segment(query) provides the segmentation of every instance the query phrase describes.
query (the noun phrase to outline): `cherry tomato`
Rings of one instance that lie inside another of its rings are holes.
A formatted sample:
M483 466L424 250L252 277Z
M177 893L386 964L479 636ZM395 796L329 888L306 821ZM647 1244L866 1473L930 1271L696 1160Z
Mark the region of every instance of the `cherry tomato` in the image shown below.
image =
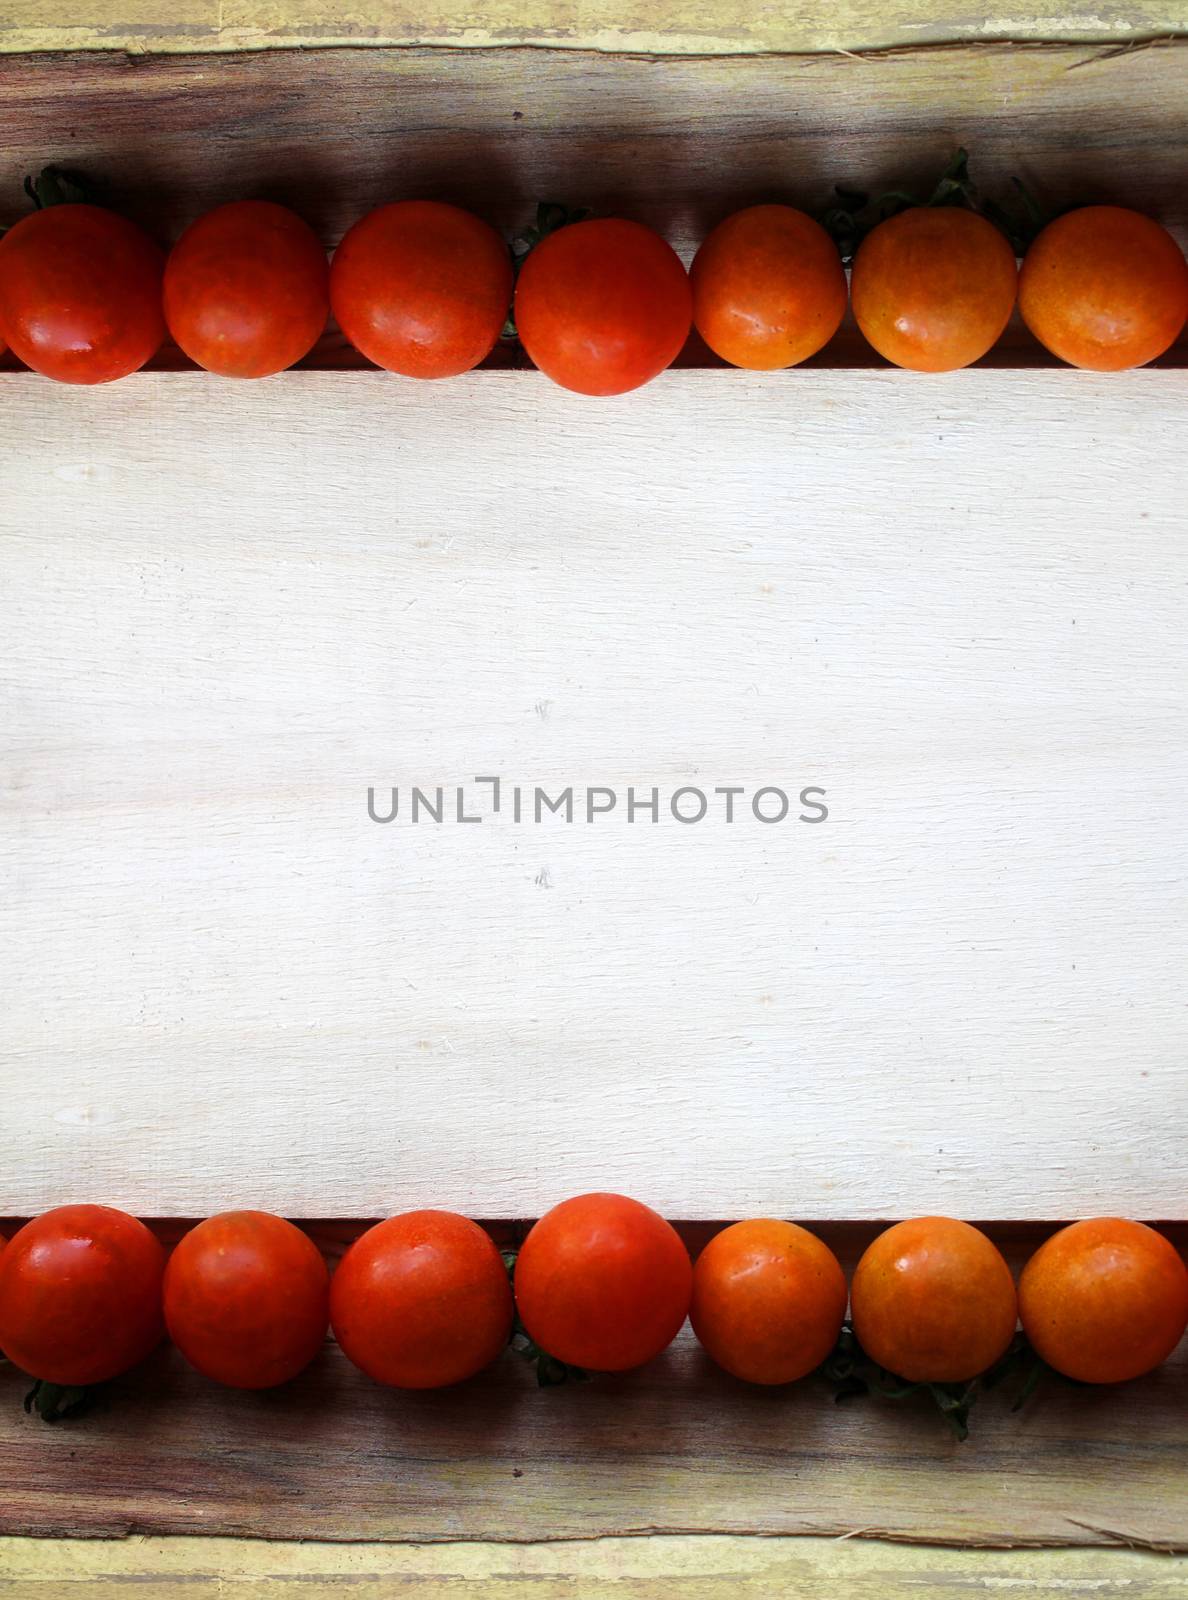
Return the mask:
M405 376L428 379L456 376L474 368L491 352L505 324L512 295L513 271L509 249L494 229L473 214L448 204L429 201L407 201L384 205L361 219L346 233L333 258L330 283L332 309L341 329L353 346L377 365Z
M351 1245L334 1275L331 1290L331 1320L335 1336L349 1359L377 1382L407 1389L437 1388L467 1379L491 1363L507 1345L512 1326L513 1302L506 1267L490 1236L474 1222L448 1211L422 1210L399 1215L373 1226Z
M164 1315L169 1334L188 1361L200 1372L219 1383L242 1389L261 1389L284 1383L306 1368L325 1343L328 1325L329 1274L320 1252L306 1234L289 1222L264 1212L247 1210L220 1214L201 1223L183 1237L170 1258L164 1279Z
M847 1286L840 1264L826 1245L807 1230L785 1221L762 1219L737 1223L715 1236L700 1254L694 1268L691 1320L697 1337L715 1361L736 1377L759 1384L786 1384L817 1368L835 1347L847 1306Z
M639 1366L659 1354L676 1337L689 1311L693 1271L685 1245L671 1225L647 1206L623 1196L595 1192L560 1203L534 1225L521 1248L515 1268L515 1299L527 1333L543 1350L561 1362L598 1371L620 1371Z
M515 294L515 318L519 339L534 364L557 384L582 394L597 396L620 394L647 383L672 364L690 334L693 292L680 258L658 234L638 223L617 219L599 219L570 224L545 237L529 254L520 271Z
M785 205L769 204L738 211L716 227L703 242L690 268L695 326L712 350L734 366L756 370L773 370L798 364L821 349L836 332L848 304L846 279L838 249L824 229L805 213Z
M1017 1326L1017 1296L1011 1272L999 1251L983 1233L964 1222L942 1217L925 1217L899 1223L877 1237L862 1256L851 1283L851 1314L855 1333L864 1350L884 1369L911 1382L964 1382L989 1368L1005 1353Z
M997 228L976 213L957 208L916 207L877 224L859 246L852 268L851 299L857 323L869 343L885 358L900 367L931 373L962 368L986 354L1005 330L1016 300L1018 275L1013 249Z
M115 1377L145 1358L163 1336L162 1291L165 1251L144 1223L121 1211L98 1205L72 1205L51 1210L20 1228L0 1255L0 1350L32 1377L58 1385L87 1386Z
M1044 1361L1066 1376L1088 1383L1115 1383L1137 1377L1155 1368L1173 1352L1188 1325L1188 1268L1168 1239L1141 1223L1113 1218L1100 1218L1072 1224L1049 1238L1030 1259L1020 1279L1019 1296L1022 1325L1032 1345Z
M329 312L329 268L325 250L309 226L291 210L271 202L246 201L227 204L198 219L183 234L167 260L164 279L164 311L170 333L184 353L206 370L230 378L262 378L289 368L309 352L325 328Z
M158 350L166 334L161 302L163 255L152 240L128 220L108 210L85 204L54 205L22 218L0 240L0 332L18 358L38 373L61 382L94 384L117 380L141 368Z
M1166 230L1146 215L1115 206L1093 206L1075 210L1051 222L1038 236L1024 257L1019 290L1020 311L1028 327L1049 351L1074 366L1102 371L1120 370L1148 363L1169 349L1188 321L1188 264L1178 244Z

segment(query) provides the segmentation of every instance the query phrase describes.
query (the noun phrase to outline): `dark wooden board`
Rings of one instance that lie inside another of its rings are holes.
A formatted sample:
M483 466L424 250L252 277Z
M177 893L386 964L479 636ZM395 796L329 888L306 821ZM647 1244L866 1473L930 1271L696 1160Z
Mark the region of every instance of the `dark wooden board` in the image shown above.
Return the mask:
M0 1533L114 1537L135 1533L193 1533L348 1541L543 1540L663 1531L844 1535L992 1546L1118 1544L1188 1551L1188 1346L1158 1374L1117 1389L1076 1389L1052 1382L1015 1416L1010 1386L985 1398L974 1412L972 1438L959 1445L923 1402L852 1401L840 1407L816 1380L776 1391L748 1388L710 1366L687 1331L665 1357L635 1374L542 1392L527 1369L510 1355L476 1380L449 1392L410 1394L381 1390L356 1373L332 1345L302 1378L279 1392L250 1396L220 1390L192 1373L172 1349L110 1386L91 1415L50 1426L22 1414L23 1378L9 1368L0 1375ZM1029 1227L992 1229L1017 1266L1045 1231ZM845 1227L824 1231L849 1265L873 1230ZM331 1255L359 1226L339 1223L312 1227ZM709 1229L688 1230L694 1246ZM1171 1230L1183 1248L1188 1229Z

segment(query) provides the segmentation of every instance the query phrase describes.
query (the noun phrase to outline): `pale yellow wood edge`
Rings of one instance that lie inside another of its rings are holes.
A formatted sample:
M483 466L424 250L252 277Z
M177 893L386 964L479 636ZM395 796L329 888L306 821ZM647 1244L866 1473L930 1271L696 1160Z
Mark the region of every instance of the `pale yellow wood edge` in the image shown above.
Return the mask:
M348 44L548 47L669 54L857 51L984 40L1129 43L1188 32L1186 0L1077 0L1041 8L998 6L987 14L961 0L945 0L925 9L914 0L793 0L787 5L757 7L749 0L489 0L483 5L470 0L183 0L173 9L155 0L11 0L0 15L0 51L100 49L159 52Z
M338 1545L181 1538L131 1538L122 1542L0 1539L0 1593L8 1600L48 1600L97 1583L105 1600L160 1600L183 1592L187 1600L250 1600L283 1592L284 1600L309 1600L345 1589L354 1599L399 1593L400 1600L458 1600L481 1595L497 1600L566 1600L597 1596L617 1600L751 1600L779 1594L820 1600L917 1600L923 1591L932 1600L1020 1592L1033 1597L1126 1596L1128 1600L1183 1600L1188 1593L1188 1560L1124 1550L956 1550L856 1540L659 1536L556 1544Z

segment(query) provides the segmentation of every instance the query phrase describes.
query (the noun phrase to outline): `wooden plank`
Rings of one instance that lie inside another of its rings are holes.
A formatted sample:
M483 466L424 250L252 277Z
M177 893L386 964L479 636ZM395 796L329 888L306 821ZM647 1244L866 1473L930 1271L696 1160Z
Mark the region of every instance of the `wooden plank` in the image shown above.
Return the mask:
M617 0L420 0L321 0L225 0L221 6L188 0L179 15L147 0L89 0L83 7L68 0L9 0L0 24L0 49L124 49L137 52L345 44L500 46L528 45L670 54L856 51L957 41L1050 39L1104 41L1115 47L1185 30L1184 11L1178 0L1075 0L1059 6L1001 7L977 15L959 0L940 0L924 14L909 0L798 0L793 4L756 8L741 0Z
M20 1376L0 1368L0 1534L87 1537L192 1534L345 1541L518 1543L661 1533L803 1535L998 1547L1061 1545L1188 1550L1188 1447L1181 1419L1188 1345L1160 1372L1118 1389L1078 1390L1054 1382L1012 1415L1013 1385L983 1398L974 1410L972 1438L960 1446L925 1402L856 1401L837 1407L826 1387L811 1381L781 1391L753 1389L728 1378L705 1361L687 1330L667 1355L636 1374L543 1392L524 1365L509 1356L468 1385L434 1394L384 1391L361 1377L332 1345L304 1378L272 1394L236 1394L205 1383L168 1350L116 1385L90 1416L50 1428L22 1414ZM1042 1229L993 1229L1015 1268L1033 1248ZM852 1228L822 1230L850 1268L872 1229ZM325 1225L314 1231L332 1254L357 1228ZM689 1230L694 1249L708 1229ZM1188 1231L1172 1232L1182 1249Z
M1181 1600L1188 1589L1188 1564L1141 1550L965 1550L824 1539L655 1536L648 1538L537 1546L479 1544L421 1547L366 1544L347 1547L276 1542L152 1538L119 1543L0 1540L0 1564L7 1600L42 1600L73 1595L84 1584L102 1584L103 1600L174 1600L180 1590L190 1600L270 1600L281 1582L286 1600L323 1600L348 1588L353 1600L387 1600L396 1589L402 1600L719 1600L763 1600L790 1592L805 1600L917 1600L922 1589L934 1600L966 1600L968 1594L1018 1588L1039 1600L1061 1600L1083 1593L1101 1600Z
M253 387L184 374L147 375L102 393L0 377L9 452L0 515L0 860L3 864L0 1209L28 1212L70 1196L185 1216L248 1200L289 1214L362 1216L430 1202L485 1216L532 1216L575 1189L623 1188L682 1218L757 1212L862 1219L940 1209L970 1216L1183 1215L1181 1128L1188 1105L1182 987L1188 914L1188 536L1180 476L1188 397L1178 373L964 372L934 381L874 370L770 377L685 370L619 402L596 406L519 372L416 387L378 374L296 374ZM731 785L826 789L826 824L727 822L720 798L702 824L627 819L626 791ZM578 821L493 816L478 775L578 794ZM411 786L464 786L486 825L410 822ZM367 819L367 786L403 787L405 811L391 827ZM588 787L616 790L615 816L584 821Z
M524 227L539 198L559 198L650 220L687 253L726 211L759 199L786 198L815 210L827 205L835 182L880 191L905 184L928 188L959 142L971 148L985 190L1005 194L1015 173L1049 203L1113 199L1150 210L1188 241L1188 195L1178 154L1188 140L1188 41L1121 53L1088 46L1017 48L997 45L850 58L655 59L534 51L352 50L144 60L112 55L0 58L0 93L6 106L5 159L0 178L0 223L23 212L22 177L51 159L89 169L111 180L112 196L167 240L198 212L225 199L263 193L298 206L332 243L362 213L383 199L428 192L469 205L509 231Z

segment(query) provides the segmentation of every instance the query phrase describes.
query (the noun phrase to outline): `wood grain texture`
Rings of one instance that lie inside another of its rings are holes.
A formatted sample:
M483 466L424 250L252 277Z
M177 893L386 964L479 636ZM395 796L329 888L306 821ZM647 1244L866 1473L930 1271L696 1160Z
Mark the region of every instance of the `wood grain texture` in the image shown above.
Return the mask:
M1053 1381L1012 1415L1013 1384L982 1398L974 1412L971 1439L959 1446L925 1402L855 1401L840 1407L815 1379L783 1390L757 1390L730 1379L706 1361L687 1329L666 1356L634 1374L542 1392L528 1369L509 1356L467 1385L434 1394L384 1391L361 1377L332 1344L303 1378L271 1394L236 1394L205 1383L170 1350L113 1385L90 1416L50 1428L21 1412L21 1376L0 1367L0 1534L83 1537L176 1533L342 1541L517 1543L664 1533L842 1536L986 1547L1121 1546L1167 1551L1188 1549L1188 1447L1182 1423L1188 1344L1158 1373L1118 1389L1081 1390ZM991 1230L1017 1270L1046 1230L1016 1227ZM849 1269L874 1230L850 1226L821 1230ZM312 1229L331 1257L360 1227L337 1224ZM685 1230L694 1250L711 1228ZM1171 1232L1183 1249L1188 1229Z
M527 45L671 54L859 51L957 41L1038 40L1102 41L1118 46L1188 30L1181 0L1073 0L1058 6L1002 6L977 14L962 0L939 0L924 13L909 0L792 0L777 7L753 7L742 0L471 0L232 0L188 0L168 12L155 0L8 0L0 20L0 50L123 49L136 53L339 44L440 45L478 47Z
M523 372L418 387L374 374L298 374L250 387L163 373L95 393L0 377L9 451L0 515L0 861L3 865L0 1209L26 1212L71 1197L184 1216L251 1201L289 1214L358 1216L431 1202L486 1216L529 1216L582 1188L623 1188L680 1217L756 1212L863 1219L933 1210L1035 1219L1103 1211L1182 1218L1188 819L1188 534L1180 475L1188 396L1179 373L965 372L931 382L879 371L765 377L689 370L613 404L589 404ZM478 773L529 786L618 789L618 816L596 823L374 824L366 788L462 785ZM624 791L732 784L824 787L832 814L825 825L737 823L626 822Z
M186 1538L133 1538L124 1542L0 1540L0 1583L7 1600L58 1600L95 1583L106 1600L272 1600L280 1583L285 1600L318 1600L344 1592L359 1600L525 1600L767 1600L792 1593L800 1600L918 1600L922 1591L935 1600L1023 1591L1037 1600L1182 1600L1188 1589L1188 1562L1144 1551L1066 1549L969 1551L873 1541L656 1535L650 1538L539 1545L344 1546Z
M924 50L875 58L652 59L534 51L352 50L144 60L112 55L0 58L0 93L6 108L0 224L24 212L23 175L54 159L109 179L112 196L166 241L195 215L220 201L258 193L289 202L308 215L330 245L364 212L385 199L429 193L469 206L510 232L524 227L542 197L650 220L687 254L715 221L741 204L781 197L818 211L842 182L878 193L905 184L927 189L959 143L969 146L985 191L1005 196L1016 173L1048 204L1114 199L1150 210L1188 242L1188 194L1182 152L1188 141L1188 41L1123 52L1088 46Z

